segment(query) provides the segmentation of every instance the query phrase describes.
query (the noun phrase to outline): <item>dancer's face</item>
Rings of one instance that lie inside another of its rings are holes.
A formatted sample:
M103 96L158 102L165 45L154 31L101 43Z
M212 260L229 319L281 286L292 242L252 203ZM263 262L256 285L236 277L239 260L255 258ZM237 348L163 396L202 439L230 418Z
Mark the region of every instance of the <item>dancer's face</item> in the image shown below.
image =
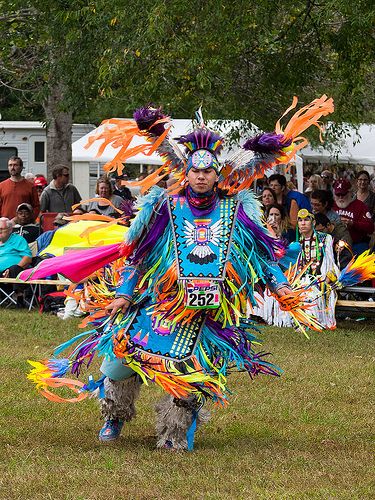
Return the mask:
M199 169L191 168L187 174L187 178L190 186L195 193L202 194L210 192L213 188L215 184L218 180L218 176L216 172L213 168L203 169Z
M300 234L301 234L305 237L309 237L312 235L313 231L313 226L312 221L310 217L305 217L307 218L299 218L298 221L298 227Z

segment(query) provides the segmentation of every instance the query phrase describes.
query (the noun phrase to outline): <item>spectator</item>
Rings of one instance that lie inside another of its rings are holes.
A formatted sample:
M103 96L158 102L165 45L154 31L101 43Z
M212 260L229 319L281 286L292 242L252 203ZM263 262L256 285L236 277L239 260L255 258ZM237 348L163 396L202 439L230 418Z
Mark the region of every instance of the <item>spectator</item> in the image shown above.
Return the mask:
M40 233L40 229L39 225L35 224L32 206L26 203L23 203L18 206L16 211L15 224L13 229L13 233L24 237L28 244L33 243L38 237Z
M357 255L369 248L370 235L374 230L374 225L367 207L363 202L357 199L353 199L351 192L351 183L345 179L338 179L334 185L334 192L335 202L333 209L339 214L342 221L347 227L351 236L353 243L353 252Z
M73 184L69 183L69 168L63 165L59 165L54 168L52 172L53 179L49 185L44 190L41 196L41 212L70 212L72 205L79 203L81 201L81 197L77 189Z
M351 248L352 242L350 235L345 225L343 231L341 227L338 228L326 215L318 212L315 216L315 230L323 233L330 234L333 240L333 248L335 257L335 261L337 265L341 270L349 263L353 256Z
M111 202L114 207L120 209L123 199L119 196L113 194L112 186L110 182L107 177L103 177L98 179L96 187L96 194L101 200L96 201L92 201L84 208L89 212L114 217L119 217L120 214L112 206L105 202L106 199Z
M357 187L356 198L366 204L369 210L371 216L374 221L375 215L375 193L371 190L370 185L370 174L366 170L362 170L356 175L357 183Z
M37 175L34 180L34 185L38 193L39 198L40 200L43 191L46 187L49 184L43 175Z
M148 175L147 173L143 172L141 173L140 173L138 177L136 179L137 183L138 182L145 179Z
M327 190L315 190L311 193L310 200L312 208L313 213L316 214L320 213L326 215L332 223L338 224L342 222L337 212L331 209L334 203L333 194Z
M332 172L328 170L323 170L320 175L320 176L322 180L322 184L321 189L330 191L331 193L333 189L332 187L334 179L334 176Z
M38 194L35 187L21 175L23 168L23 162L21 158L13 155L8 161L8 170L11 177L0 183L0 216L10 219L14 217L18 206L22 203L28 203L33 207L34 217L38 216L40 207Z
M316 174L312 174L308 179L308 183L307 181L308 186L305 192L305 194L309 197L313 191L318 189L322 189L323 184L322 180L320 176Z
M262 208L265 213L266 210L270 205L277 204L277 198L275 193L272 189L268 187L264 187L264 188L260 196L260 200L262 204Z
M311 212L311 207L309 199L303 194L297 191L289 190L287 187L286 177L281 174L274 174L269 177L269 187L275 192L277 199L277 203L283 205L286 209L292 228L295 229L297 224L297 214L300 209L305 208Z
M132 200L133 198L130 189L127 187L122 185L122 181L128 180L127 179L127 175L125 174L121 174L123 175L116 174L114 178L115 178L115 187L113 191L113 195L119 196L125 200Z
M281 238L286 239L289 243L295 240L295 231L290 227L290 223L285 209L282 205L276 204L272 204L266 207L265 216L267 222L267 226L274 237L279 239Z
M32 261L30 249L25 239L21 236L17 234L12 234L12 230L13 226L11 221L7 218L1 216L0 221L0 275L4 278L16 278L18 274L30 265ZM17 299L17 307L24 307L23 289L15 288Z

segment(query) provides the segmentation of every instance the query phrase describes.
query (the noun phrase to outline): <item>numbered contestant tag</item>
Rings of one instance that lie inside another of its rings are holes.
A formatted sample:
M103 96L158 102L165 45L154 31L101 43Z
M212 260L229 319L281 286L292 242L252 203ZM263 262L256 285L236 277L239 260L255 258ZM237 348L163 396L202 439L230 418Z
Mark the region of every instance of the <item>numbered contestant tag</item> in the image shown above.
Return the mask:
M186 285L185 300L185 304L187 308L192 309L214 309L220 307L220 291L219 286L217 283L210 281L199 281L196 280L192 281L188 281Z

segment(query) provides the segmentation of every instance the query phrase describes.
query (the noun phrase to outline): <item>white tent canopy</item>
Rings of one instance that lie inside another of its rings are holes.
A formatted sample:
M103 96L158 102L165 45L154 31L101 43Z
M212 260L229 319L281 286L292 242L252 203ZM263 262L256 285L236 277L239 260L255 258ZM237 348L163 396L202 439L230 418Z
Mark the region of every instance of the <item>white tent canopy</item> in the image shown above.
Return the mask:
M72 160L73 182L79 190L81 195L84 199L92 197L97 177L99 177L103 166L114 158L118 152L120 148L114 148L110 145L107 146L101 155L97 157L98 151L103 141L98 141L92 144L89 148L85 148L89 138L103 130L103 124L76 141L72 145ZM140 153L127 160L126 163L144 165L162 165L162 158L156 153L149 156ZM224 135L231 132L234 128L238 129L241 125L241 121L209 121L206 125ZM191 120L187 119L176 119L171 121L173 128L171 134L172 137L177 137L189 133L193 129ZM131 143L131 147L144 143L144 139L140 137L136 136ZM233 153L235 150L225 149L221 155L221 159L225 159L228 155ZM89 174L92 170L96 171L95 179Z
M102 141L98 141L93 144L87 149L85 147L90 137L104 130L102 125L73 143L72 148L72 156L73 162L96 162L105 163L113 159L119 150L119 148L114 148L110 145L106 147L102 154L98 159L97 154ZM238 128L242 122L226 120L224 121L208 121L207 126L215 130L224 135L230 133L233 129ZM174 119L172 122L172 130L171 137L177 137L186 134L192 131L193 129L191 120L185 119ZM155 153L149 156L142 154L138 154L126 161L126 163L137 164L145 164L152 165L163 164L159 154ZM145 142L143 138L136 136L131 143L131 148ZM233 153L233 150L225 149L220 158L225 159L228 155Z
M79 189L83 197L88 197L93 194L89 192L90 180L90 165L96 165L99 173L100 167L115 157L120 148L114 148L110 145L106 147L100 157L97 157L98 151L103 141L98 141L93 144L87 149L85 147L90 137L103 131L103 124L73 143L72 148L73 172L73 181ZM243 123L239 120L216 120L207 122L207 126L225 136L229 134L234 130L241 131L241 127L245 132L240 135L240 139L237 143L243 144L248 137L256 134L260 130L254 125L252 125L252 131L249 133L249 127L244 127ZM172 130L171 137L177 137L187 134L193 130L192 122L188 119L174 119L172 122ZM145 165L162 165L162 160L156 152L149 156L142 154L138 154L127 160L125 163ZM296 161L298 184L299 189L302 189L303 181L302 164L301 160L297 156ZM239 148L229 146L228 148L224 148L220 156L220 160L224 160L229 156L237 152ZM144 139L140 137L136 136L131 143L131 147L144 143Z
M328 163L342 163L359 164L365 166L375 166L375 125L364 125L360 126L358 130L352 127L348 126L348 133L346 137L339 142L339 144L334 146L332 150L320 146L315 148L308 146L302 149L299 154L306 161L316 162L318 161Z

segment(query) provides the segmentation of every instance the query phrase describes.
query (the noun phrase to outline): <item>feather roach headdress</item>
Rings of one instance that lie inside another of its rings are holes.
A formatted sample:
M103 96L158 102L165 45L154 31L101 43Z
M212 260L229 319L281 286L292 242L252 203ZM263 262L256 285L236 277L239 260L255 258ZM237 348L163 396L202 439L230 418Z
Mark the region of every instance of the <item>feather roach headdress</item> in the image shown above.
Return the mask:
M143 153L146 157L156 152L162 157L163 165L139 183L143 192L159 182L164 177L171 175L176 179L176 183L169 188L171 192L178 190L183 182L188 171L192 167L200 169L213 168L220 174L219 187L231 194L250 188L255 179L263 177L266 170L280 163L287 164L295 157L296 152L307 144L307 140L299 135L312 125L323 131L319 119L334 111L333 99L324 95L294 113L287 125L283 129L278 119L274 132L259 134L247 140L238 151L223 163L219 162L218 156L223 146L223 137L205 126L200 108L195 115L197 123L193 132L175 139L171 137L172 123L170 117L164 114L161 108L148 105L135 111L133 120L117 119L103 121L104 129L88 139L87 149L94 141L103 140L97 156L101 155L107 145L111 144L115 148L120 148L114 159L105 165L104 169L109 172L117 170L120 175L123 170L125 161L136 154ZM135 136L144 138L143 144L131 147L131 142ZM282 118L297 106L298 99L294 96L292 104L281 117ZM184 152L180 149L179 144L185 147Z

